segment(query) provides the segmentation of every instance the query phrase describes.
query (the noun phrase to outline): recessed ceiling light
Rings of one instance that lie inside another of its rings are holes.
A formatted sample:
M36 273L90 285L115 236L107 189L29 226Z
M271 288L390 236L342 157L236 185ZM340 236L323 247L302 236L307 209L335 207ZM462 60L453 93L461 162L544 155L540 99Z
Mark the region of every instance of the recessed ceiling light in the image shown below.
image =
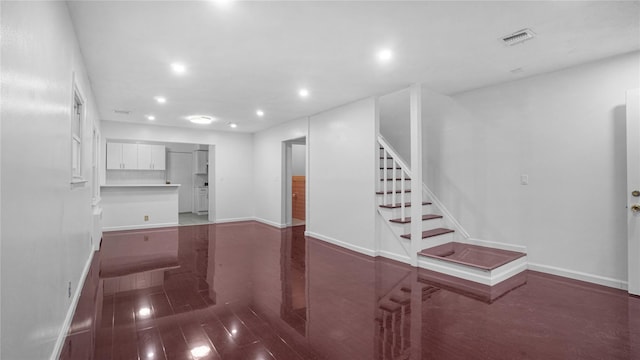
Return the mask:
M186 68L184 64L178 63L172 63L171 66L172 69L175 73L180 74L184 73L186 70Z
M147 115L147 119L151 121L155 120L155 116L151 115Z
M264 116L264 112L262 110L258 109L256 112L256 115L260 117Z
M303 88L304 89L300 89L298 93L300 97L301 97L305 98L309 96L309 91L307 89Z
M387 62L391 60L393 56L393 54L391 50L389 49L382 49L377 53L377 57L380 62Z
M231 123L228 125L232 128L237 128L237 124L235 123Z
M189 121L196 124L205 125L211 124L215 119L211 116L199 115L188 116L187 118Z
M160 96L157 96L154 98L158 103L163 104L167 102L165 101L167 101L165 97Z
M227 7L231 5L234 1L235 0L213 0L214 3L220 7Z

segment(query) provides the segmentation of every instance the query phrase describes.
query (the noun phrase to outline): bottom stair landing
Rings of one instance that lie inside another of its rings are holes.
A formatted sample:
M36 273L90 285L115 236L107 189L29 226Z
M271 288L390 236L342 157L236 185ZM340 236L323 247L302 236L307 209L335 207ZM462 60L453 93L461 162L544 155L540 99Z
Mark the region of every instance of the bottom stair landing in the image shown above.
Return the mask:
M449 242L444 244L424 249L418 253L419 257L418 262L420 267L490 286L497 284L527 269L526 253L486 247L456 242Z

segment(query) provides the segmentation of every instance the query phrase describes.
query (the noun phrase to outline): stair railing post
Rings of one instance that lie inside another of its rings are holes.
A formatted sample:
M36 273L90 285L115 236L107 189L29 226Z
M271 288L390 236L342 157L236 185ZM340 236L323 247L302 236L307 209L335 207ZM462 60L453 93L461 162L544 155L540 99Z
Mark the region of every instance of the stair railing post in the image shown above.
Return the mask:
M392 190L391 188L392 194L392 202L394 205L397 204L397 195L396 191L397 187L396 178L396 169L397 163L395 159L393 159L392 174L391 173L392 179Z
M379 167L380 169L384 169L383 160L383 154L380 153L385 151L383 149L379 149L381 148L381 144L379 143L378 147L379 159ZM378 183L377 185L378 191L382 191L383 189L383 184L379 182ZM379 175L380 173L379 177L382 177L382 172L383 174L384 170L380 170Z
M410 255L411 265L417 266L418 258L418 253L421 249L422 235L422 183L422 166L423 162L422 155L422 131L421 96L421 84L413 84L410 88L410 126L411 160L411 215L411 250Z
M388 189L387 182L387 170L386 172L387 164L387 157L388 157L386 149L384 149L383 154L383 158L384 164L383 169L384 167L383 173L384 175L382 180L383 184L383 202L385 205L389 204L388 200L387 187Z
M406 217L405 204L405 179L406 179L404 170L401 170L401 194L400 198L401 208L401 221L405 221Z

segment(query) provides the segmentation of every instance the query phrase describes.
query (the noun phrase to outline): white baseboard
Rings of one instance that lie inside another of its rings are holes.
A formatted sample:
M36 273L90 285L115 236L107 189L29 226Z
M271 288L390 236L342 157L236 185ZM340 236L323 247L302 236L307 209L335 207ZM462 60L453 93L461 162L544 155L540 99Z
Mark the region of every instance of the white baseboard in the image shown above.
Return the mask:
M411 261L410 257L382 250L378 251L378 256L380 256L410 265Z
M305 236L309 236L329 243L348 249L353 251L373 257L377 256L376 255L376 250L369 249L348 243L326 236L309 231L305 231Z
M157 228L172 227L179 226L179 223L165 223L137 225L117 226L103 227L103 232L120 231L125 230L129 230L148 229Z
M573 279L592 283L605 286L623 290L628 290L628 282L624 280L611 278L577 271L546 265L529 262L529 270L537 271L550 274Z
M52 360L57 360L60 355L68 332L79 301L86 278L90 268L95 251L92 248L88 259L81 274L78 284L76 287L73 297L61 329L55 344L54 349L50 358Z
M257 220L253 217L241 217L237 218L233 218L219 219L215 219L215 223L229 223L246 221L250 221Z
M527 253L527 247L522 245L511 244L478 239L472 238L468 238L461 241L468 244L504 250Z
M272 226L278 228L286 228L287 226L287 224L282 224L268 220L261 218L257 217L253 217L249 219L252 220L254 220L261 223Z

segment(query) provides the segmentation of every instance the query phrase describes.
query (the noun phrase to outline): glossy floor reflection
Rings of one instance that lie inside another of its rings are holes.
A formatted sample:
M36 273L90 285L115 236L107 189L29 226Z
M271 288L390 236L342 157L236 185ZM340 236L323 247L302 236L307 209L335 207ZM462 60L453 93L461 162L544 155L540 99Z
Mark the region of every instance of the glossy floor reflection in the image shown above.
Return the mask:
M66 359L360 359L640 359L640 299L612 289L534 272L527 272L511 282L492 288L466 283L384 259L367 257L303 236L304 225L281 230L253 222L105 233L101 251L95 254L61 358Z

